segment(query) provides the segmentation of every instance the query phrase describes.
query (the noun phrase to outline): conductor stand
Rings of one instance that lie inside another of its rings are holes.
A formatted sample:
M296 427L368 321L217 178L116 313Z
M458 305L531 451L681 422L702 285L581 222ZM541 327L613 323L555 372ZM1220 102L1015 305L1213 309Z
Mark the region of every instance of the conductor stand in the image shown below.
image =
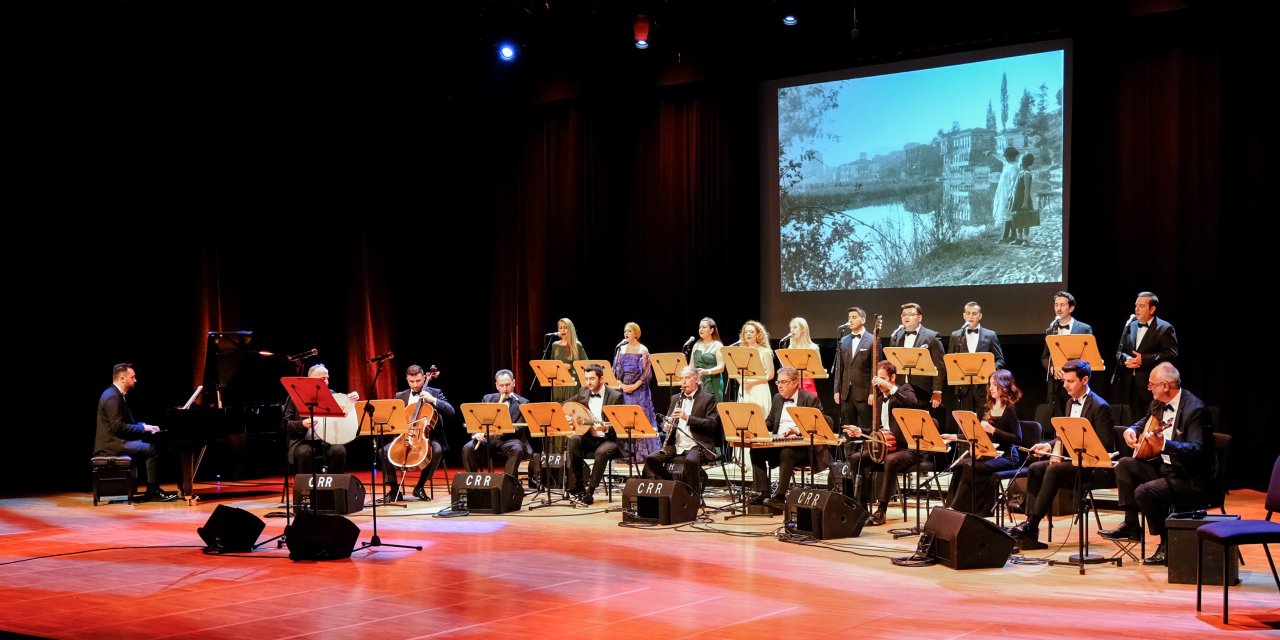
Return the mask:
M1117 566L1122 566L1122 557L1107 558L1089 553L1088 531L1089 527L1088 512L1090 505L1084 490L1083 471L1084 467L1111 468L1110 456L1098 438L1090 422L1086 418L1054 417L1052 423L1065 448L1073 452L1074 458L1072 462L1075 467L1075 497L1077 501L1078 535L1079 552L1070 556L1067 562L1049 560L1049 565L1069 565L1078 567L1080 575L1084 575L1086 565L1094 564L1113 563Z
M808 457L808 468L810 474L807 483L804 477L802 468L801 486L814 487L814 478L817 472L815 456L815 445L834 446L838 444L838 440L827 421L826 417L819 409L812 407L789 406L785 408L795 424L809 438Z
M894 408L891 412L893 418L898 424L902 433L912 441L912 450L916 452L915 469L916 498L915 509L915 526L907 528L891 529L890 532L895 539L921 534L923 530L921 521L920 488L921 466L924 452L943 453L949 450L928 410L918 409ZM943 471L937 471L925 484L932 483Z
M563 449L558 452L553 450L551 438L561 438L571 436L574 432L568 423L562 405L553 401L543 403L527 403L520 406L521 413L530 428L531 437L541 437L544 441L543 454L545 458L540 470L540 488L534 495L534 500L545 491L542 504L530 504L529 510L550 506L561 501L568 501L565 470L564 465L568 463ZM550 469L554 456L560 462L561 493L559 497L554 497L554 492L550 485Z
M628 465L628 478L636 476L635 469L635 439L659 438L654 425L650 423L642 407L635 405L610 405L601 407L607 423L613 425L615 432L615 437L624 441L622 449ZM621 511L622 507L615 508L611 507L606 512ZM620 427L622 432L617 432Z
M374 497L375 505L380 502L385 506L389 505L404 508L408 506L395 501L386 501L386 476L379 471L377 462L380 458L386 435L400 436L406 433L408 424L405 404L402 400L394 399L362 401L356 403L356 410L361 416L359 435L372 436L375 477L375 486L380 486ZM384 496L378 499L378 495Z
M728 509L730 513L725 520L756 515L749 513L745 477L745 472L747 449L755 444L768 443L772 440L765 423L765 414L762 407L755 403L725 402L717 404L717 409L726 441L740 452L734 456L740 472L740 492L739 499L721 508L721 510ZM737 513L740 509L735 505L740 505L742 513ZM727 484L730 478L726 477Z

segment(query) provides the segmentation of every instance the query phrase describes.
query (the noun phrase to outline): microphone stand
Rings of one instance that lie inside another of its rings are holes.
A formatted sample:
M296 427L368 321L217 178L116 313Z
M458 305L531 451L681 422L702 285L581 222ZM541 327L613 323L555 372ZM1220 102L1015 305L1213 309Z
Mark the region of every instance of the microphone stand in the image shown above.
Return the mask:
M373 529L370 541L363 544L353 550L357 551L369 548L383 546L417 550L421 551L423 546L383 543L380 538L377 528L378 524L377 509L379 501L376 495L372 503L372 517ZM371 397L376 394L376 384L386 361L381 359L377 364L377 369L371 385ZM382 428L380 425L378 436L374 438L375 442L375 475L377 470L377 454L381 451L380 446L382 434ZM367 401L365 407L365 411L361 421L367 416L372 420L374 409L372 404ZM382 490L385 491L385 477L381 477ZM408 505L397 505L406 509ZM403 492L403 486L399 489ZM424 392L426 384L424 381ZM428 441L427 446L431 446Z

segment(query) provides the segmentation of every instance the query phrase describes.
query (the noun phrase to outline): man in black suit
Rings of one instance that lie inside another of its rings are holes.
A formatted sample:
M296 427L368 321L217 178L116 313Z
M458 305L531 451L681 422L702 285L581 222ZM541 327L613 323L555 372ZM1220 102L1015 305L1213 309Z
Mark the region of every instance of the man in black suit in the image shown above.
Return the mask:
M718 459L717 449L721 432L715 396L699 389L700 380L696 367L687 366L680 371L681 391L671 396L669 413L673 426L661 450L646 457L645 475L652 478L673 479L666 465L678 457L683 459L683 481L701 493L701 464Z
M865 428L871 423L871 408L868 402L870 391L870 381L873 376L871 357L873 335L865 327L866 312L857 306L848 308L848 327L851 333L843 337L839 342L834 368L834 401L839 407L841 425L855 425Z
M529 431L527 426L518 426L515 432L485 439L484 432L475 433L462 449L462 462L464 470L468 472L477 472L483 462L491 466L494 459L505 462L504 473L518 480L519 463L533 453L529 441ZM507 405L512 423L524 422L519 406L529 401L515 392L514 373L507 369L501 369L495 375L495 386L498 392L485 395L482 401L486 403L497 403ZM531 469L531 479L536 473L536 469Z
M594 500L594 492L602 480L608 461L622 457L613 426L589 428L585 434L569 436L567 448L568 465L566 482L570 490L578 492L575 500L590 506ZM622 392L604 385L602 367L593 364L585 367L584 385L574 400L588 408L597 422L605 422L601 407L624 404ZM585 474L585 455L593 455L594 461L589 481L584 490L580 483L581 476Z
M1066 291L1057 291L1053 297L1054 319L1046 330L1046 336L1093 334L1092 327L1084 322L1074 319L1073 314L1076 304L1074 296ZM1060 382L1063 378L1062 368L1053 366L1048 339L1046 340L1042 355L1042 365L1046 370L1046 377L1051 416L1063 415L1061 409L1066 406L1068 393Z
M1136 449L1150 419L1156 430L1142 437L1154 441L1158 454L1148 459L1129 457L1120 460L1115 470L1120 504L1125 511L1125 522L1114 529L1099 532L1102 536L1111 539L1139 539L1141 534L1138 511L1145 516L1150 533L1161 538L1155 553L1144 560L1144 564L1166 564L1167 558L1164 537L1166 516L1174 505L1193 507L1202 500L1216 472L1210 412L1201 400L1180 386L1180 374L1172 364L1163 362L1152 369L1147 382L1154 399L1148 414L1123 432L1126 443Z
M1060 489L1075 487L1076 468L1072 462L1059 459L1048 459L1035 462L1029 466L1027 490L1027 521L1011 529L1010 533L1021 541L1021 548L1025 550L1042 549L1048 546L1038 541L1038 525L1051 508L1054 498ZM1089 421L1102 444L1108 452L1116 451L1114 422L1109 404L1089 387L1091 368L1087 362L1073 358L1062 366L1062 383L1068 398L1063 415L1070 417L1083 417ZM1085 489L1092 483L1101 483L1111 479L1114 471L1110 468L1090 468L1083 469L1081 480ZM1033 455L1042 456L1051 453L1053 445L1049 443L1037 443L1032 447ZM1062 450L1061 455L1070 456L1071 452Z
M1139 294L1135 302L1135 311L1122 333L1116 356L1118 365L1112 379L1113 397L1130 405L1135 416L1143 414L1150 405L1153 397L1147 383L1153 368L1163 363L1176 364L1178 356L1178 343L1174 327L1169 323L1156 317L1159 300L1154 293L1144 291Z
M965 325L951 334L947 353L991 353L994 358L994 370L982 372L988 375L997 370L1006 368L1003 353L997 333L981 326L982 313L981 306L976 302L970 302L965 305L963 315ZM958 404L956 408L981 413L986 406L986 385L978 384L971 387L967 385L955 386L955 393Z
M303 416L290 397L286 403L283 415L283 420L290 442L287 461L295 465L299 473L312 473L318 455L320 462L320 473L342 473L345 467L346 450L344 445L326 442L323 427L319 433L313 427L313 422L311 418ZM308 369L308 377L323 380L327 389L330 377L328 369L322 364L317 364ZM354 402L359 400L359 392L351 392L346 395Z
M879 422L882 429L887 427L894 438L894 445L886 452L883 464L870 461L869 452L864 450L847 457L850 467L858 476L857 499L869 508L872 501L878 501L878 506L870 516L870 523L874 525L884 524L886 520L888 499L892 491L893 481L897 474L917 464L923 455L911 449L911 443L892 416L891 410L895 408L923 408L910 385L897 385L896 369L893 364L883 359L879 364L877 374L872 382L881 398L878 403L881 411ZM863 438L864 434L860 427L844 426L844 435L850 438ZM872 494L871 473L881 471L881 482Z
M943 359L943 347L938 333L923 326L923 315L921 306L916 303L908 303L901 306L901 318L902 326L892 334L889 347L926 348L938 372L937 376L911 375L899 374L900 383L911 385L918 401L928 403L934 410L942 403L942 391L945 385L945 365Z
M100 396L97 412L94 456L117 456L128 455L136 461L144 459L147 484L145 499L149 501L173 501L179 494L163 492L158 482L159 451L154 446L141 440L144 435L159 432L160 427L135 420L127 401L126 395L137 383L136 372L132 364L123 363L113 366L113 383Z
M430 430L428 440L431 447L430 460L417 479L413 493L416 498L425 501L430 499L425 489L426 482L432 478L443 461L444 452L449 449L444 427L446 419L453 418L456 412L441 390L425 385L428 379L422 367L415 364L406 368L406 378L409 388L398 392L395 397L405 402L407 414L411 420L420 414L417 404L424 403L434 408L436 418ZM392 502L402 499L396 467L392 465L387 455L392 442L383 447L381 455L381 469L385 475L389 490L387 501Z
M796 466L809 462L810 446L791 446L753 449L750 454L753 473L753 489L759 494L750 501L757 504L762 502L776 509L785 509L786 495ZM817 396L801 389L798 371L792 367L782 367L777 371L776 382L779 390L772 399L772 408L765 422L769 432L779 437L800 437L804 435L785 408L789 406L810 407L823 411L822 404ZM829 446L814 447L815 474L830 464ZM770 478L766 463L779 470L778 491L768 498L763 497L768 494Z

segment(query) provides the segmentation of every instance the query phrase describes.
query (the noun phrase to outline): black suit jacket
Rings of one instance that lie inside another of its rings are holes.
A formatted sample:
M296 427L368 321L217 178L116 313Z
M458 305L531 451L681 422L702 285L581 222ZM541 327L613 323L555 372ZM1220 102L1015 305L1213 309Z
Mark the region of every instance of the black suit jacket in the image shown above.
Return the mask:
M899 384L911 384L915 389L917 397L923 397L923 401L928 402L932 393L940 393L945 386L946 376L945 364L943 360L943 347L938 333L921 325L918 329L918 333L914 344L914 348L927 348L939 374L933 377L917 375L913 377L905 375L903 371L897 371ZM890 338L890 347L902 347L905 329L897 329Z
M1185 389L1182 389L1178 408L1174 417L1172 438L1166 439L1163 454L1169 454L1173 476L1191 481L1200 490L1205 489L1216 472L1215 465L1213 430L1210 413L1202 401ZM1137 435L1141 434L1149 416L1144 416L1128 428Z
M1003 353L997 333L980 326L976 353L988 352L993 354L995 369L1004 369L1005 365ZM968 353L967 326L952 333L947 353Z
M619 405L625 404L623 400L624 396L620 391L604 384L601 388L602 406ZM583 386L573 400L589 408L590 392L588 388ZM611 441L616 440L616 433L613 427L610 425L604 439ZM600 440L596 436L592 435L593 431L588 431L587 435L581 436L585 439L593 439ZM605 419L602 415L602 421Z
M1132 356L1139 328L1136 320L1130 323L1122 334L1116 355L1117 367L1114 380L1128 378L1135 382L1138 389L1146 389L1151 370L1160 363L1167 362L1176 363L1178 355L1178 343L1174 327L1158 317L1153 317L1147 332L1136 351L1142 355L1142 365L1134 370L1124 366L1125 361Z
M1116 440L1114 420L1110 407L1106 400L1090 389L1082 399L1083 403L1081 416L1089 421L1103 446L1109 453L1117 450L1118 444ZM1062 416L1070 416L1071 400L1068 396L1067 404L1059 410ZM1068 451L1063 455L1069 455Z
M529 402L529 400L517 394L512 394L511 397L513 401L509 403L509 412L510 418L513 423L519 423L524 421L523 416L520 410L520 406ZM521 426L516 428L515 434L505 434L500 437L500 441L505 441L515 439L519 439L527 442L529 437L529 430L527 426ZM482 398L482 402L489 403L498 403L501 397L501 393L492 393L486 395Z
M870 393L870 381L874 374L873 368L875 363L871 362L872 334L864 331L857 345L853 345L853 334L847 335L840 340L834 369L834 391L840 394L841 403L860 399L863 403Z
M795 406L816 408L822 413L829 429L833 427L832 419L825 414L821 401L817 396L802 389L797 389ZM780 393L775 393L772 400L772 407L769 415L766 419L766 425L770 433L777 433L777 428L786 405L785 401ZM821 472L829 466L832 459L830 446L817 446L809 448L814 452L814 472Z
M440 389L427 386L423 389L437 399L434 407L437 413L437 418L435 426L430 433L430 439L440 444L442 451L448 451L449 447L444 427L446 418L453 418L456 413L455 408L449 403ZM395 397L408 404L411 390L406 389L397 393ZM412 412L408 415L412 419Z
M1089 334L1093 334L1092 326L1073 318L1071 324L1069 335ZM1046 340L1042 353L1042 366L1048 370L1052 362L1051 356L1049 348L1049 344ZM1056 317L1054 321L1046 331L1046 336L1053 335L1057 335L1056 327L1057 323Z
M881 419L880 426L889 428L896 441L893 451L900 451L910 449L912 444L905 436L896 420L892 420L892 410L896 408L904 408L919 409L928 407L927 402L921 403L910 385L899 384L892 395L880 399L881 403L888 401L890 414L887 423Z
M690 413L686 420L689 434L693 439L705 446L714 450L722 439L723 434L720 425L716 398L711 394L706 392L699 388L693 396L693 402ZM683 403L683 392L672 395L669 407L672 412ZM664 444L665 446L674 447L676 440L676 431L673 427L668 435Z
M124 442L140 440L145 433L144 423L136 422L124 396L113 383L101 394L97 411L95 443L94 455L118 455L124 451Z

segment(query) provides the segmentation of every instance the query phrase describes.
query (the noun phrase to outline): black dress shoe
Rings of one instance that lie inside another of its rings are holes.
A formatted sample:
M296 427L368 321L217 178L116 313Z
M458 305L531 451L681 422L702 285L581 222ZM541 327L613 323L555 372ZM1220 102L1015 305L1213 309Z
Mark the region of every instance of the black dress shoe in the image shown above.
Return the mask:
M874 526L877 526L885 524L887 520L887 511L877 511L868 515L867 524Z
M393 486L388 491L385 498L378 500L382 503L388 503L397 502L402 499L402 493L399 487Z
M1008 529L1008 533L1015 538L1022 540L1038 540L1038 528L1029 527L1029 523L1025 522Z
M169 493L159 489L153 489L146 491L143 497L143 501L148 502L170 502L176 500L180 497L178 493Z
M1167 565L1167 553L1165 544L1161 543L1157 547L1153 554L1143 560L1143 565Z
M751 505L760 505L764 503L765 499L765 495L762 493L753 493L749 493L746 499L746 504Z
M781 511L786 509L786 497L784 496L773 495L763 500L762 503L770 508Z
M1132 525L1126 521L1120 525L1112 529L1099 531L1099 535L1107 539L1114 540L1124 540L1137 541L1141 540L1141 531L1140 527L1136 525Z
M424 487L415 487L413 491L413 496L418 499L422 501L428 501L431 499L428 495Z

